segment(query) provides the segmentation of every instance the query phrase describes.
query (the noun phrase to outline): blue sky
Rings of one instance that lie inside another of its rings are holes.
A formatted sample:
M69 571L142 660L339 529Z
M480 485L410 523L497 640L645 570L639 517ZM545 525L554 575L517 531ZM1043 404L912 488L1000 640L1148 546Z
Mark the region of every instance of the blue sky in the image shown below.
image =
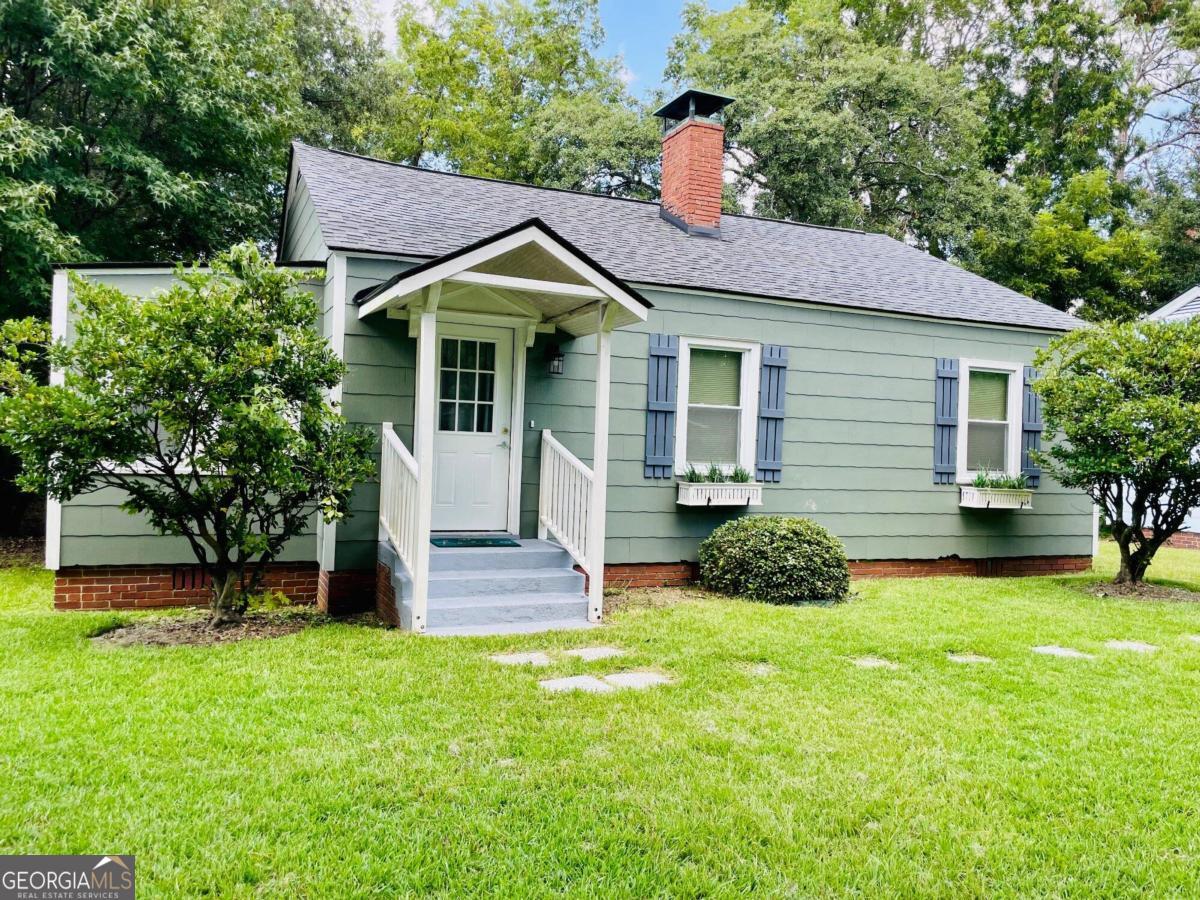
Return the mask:
M680 15L685 4L684 0L600 0L599 4L602 23L606 32L605 53L610 55L621 54L632 75L630 89L636 96L643 96L663 83L662 75L668 46L681 25ZM708 0L708 6L713 9L727 9L735 5L735 0Z

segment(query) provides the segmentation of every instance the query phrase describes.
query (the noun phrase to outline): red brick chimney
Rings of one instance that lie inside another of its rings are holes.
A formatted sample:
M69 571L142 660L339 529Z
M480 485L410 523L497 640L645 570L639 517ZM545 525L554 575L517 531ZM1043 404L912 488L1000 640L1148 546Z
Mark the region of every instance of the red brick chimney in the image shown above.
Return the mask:
M655 112L664 122L665 131L662 141L661 216L689 234L719 237L723 178L724 126L716 116L733 100L716 94L688 90Z

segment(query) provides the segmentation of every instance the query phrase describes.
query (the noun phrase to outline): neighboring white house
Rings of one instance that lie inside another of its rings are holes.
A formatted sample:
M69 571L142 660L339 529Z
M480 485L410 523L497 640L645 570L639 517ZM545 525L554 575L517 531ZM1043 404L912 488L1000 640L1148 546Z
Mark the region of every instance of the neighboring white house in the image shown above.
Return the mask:
M1200 316L1200 285L1196 285L1149 315L1150 319L1166 321L1183 321ZM1194 509L1183 525L1182 530L1196 533L1200 533L1200 509Z
M1156 320L1171 321L1183 321L1200 315L1200 285L1198 285L1183 293L1159 309L1149 314L1148 318Z

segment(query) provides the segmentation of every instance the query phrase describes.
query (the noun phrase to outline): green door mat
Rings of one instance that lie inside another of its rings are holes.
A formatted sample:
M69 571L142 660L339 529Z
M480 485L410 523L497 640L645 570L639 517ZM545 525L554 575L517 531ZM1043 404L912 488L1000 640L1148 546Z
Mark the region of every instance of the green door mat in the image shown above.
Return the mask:
M501 547L517 547L521 545L515 540L508 537L431 537L431 543L435 546L441 548Z

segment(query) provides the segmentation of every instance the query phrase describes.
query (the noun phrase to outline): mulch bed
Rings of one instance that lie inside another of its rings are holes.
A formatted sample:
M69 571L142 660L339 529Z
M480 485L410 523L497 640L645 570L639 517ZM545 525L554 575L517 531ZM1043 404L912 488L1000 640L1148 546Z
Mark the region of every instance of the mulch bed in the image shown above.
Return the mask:
M322 614L311 611L290 610L247 614L242 623L214 628L209 627L208 613L175 615L134 622L105 631L91 638L95 644L107 647L208 645L232 643L244 640L274 638L297 633L306 629L326 625L336 620ZM335 621L357 621L363 618L362 624L370 624L364 616Z
M1102 597L1128 598L1160 601L1200 603L1200 593L1184 589L1149 583L1142 583L1137 585L1105 583L1091 586L1088 592L1095 596Z

